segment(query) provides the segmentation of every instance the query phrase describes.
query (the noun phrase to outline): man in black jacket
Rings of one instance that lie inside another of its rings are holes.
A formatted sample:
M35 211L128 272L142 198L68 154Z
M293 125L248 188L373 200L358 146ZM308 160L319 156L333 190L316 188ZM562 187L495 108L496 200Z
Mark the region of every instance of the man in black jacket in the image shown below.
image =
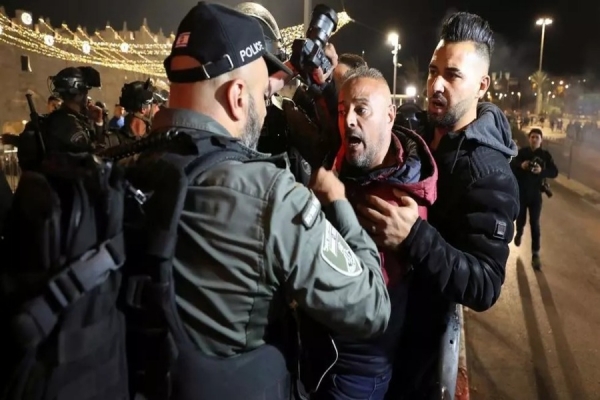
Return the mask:
M520 210L516 224L516 233L514 241L516 246L520 246L523 231L527 218L527 213L529 210L529 216L532 240L532 267L537 270L541 270L540 249L540 219L542 207L542 190L546 178L556 178L558 170L549 152L541 148L544 133L539 129L535 128L530 131L528 136L530 146L520 149L517 156L512 160L511 165L518 182L520 194Z
M490 103L479 103L490 85L489 66L494 43L493 34L487 22L477 15L457 12L443 23L440 41L434 52L429 66L427 123L423 135L431 148L439 170L437 202L430 208L428 222L418 217L416 203L408 197L401 197L401 207L382 207L376 198L371 208L361 211L371 224L376 224L381 233L376 243L405 253L412 264L414 275L405 324L406 329L394 372L393 385L388 394L390 399L427 399L440 397L438 369L440 341L446 326L446 317L453 303L459 303L477 311L487 310L497 302L505 276L505 269L519 205L517 182L510 168L509 159L517 154L516 146L512 140L509 123L500 109Z

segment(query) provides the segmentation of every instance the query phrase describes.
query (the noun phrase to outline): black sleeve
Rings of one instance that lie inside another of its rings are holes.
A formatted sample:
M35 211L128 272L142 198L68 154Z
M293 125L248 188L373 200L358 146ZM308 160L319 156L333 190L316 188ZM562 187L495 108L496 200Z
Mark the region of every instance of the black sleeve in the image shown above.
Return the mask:
M514 176L506 172L495 172L479 179L472 184L462 203L458 213L456 233L451 239L454 246L447 242L434 227L424 220L418 219L404 245L416 273L424 273L429 275L445 297L454 302L462 304L476 311L483 311L489 309L498 300L505 277L505 270L509 252L509 244L513 237L514 231L513 223L518 213L518 192Z
M521 165L525 160L523 156L523 153L520 149L518 153L511 161L510 165L513 172L516 176L520 175L523 171L521 167Z
M67 113L57 111L51 114L47 122L47 128L45 131L46 140L52 143L49 150L63 152L87 152L92 150L89 136L87 131L82 122L74 116Z
M558 170L554 162L551 154L547 151L545 151L545 164L544 168L541 173L542 178L549 178L553 179L557 177L558 173Z
M94 129L94 139L93 137L91 141L101 143L103 139L102 139L106 130L108 127L107 119L105 118L102 126L95 123L93 123Z

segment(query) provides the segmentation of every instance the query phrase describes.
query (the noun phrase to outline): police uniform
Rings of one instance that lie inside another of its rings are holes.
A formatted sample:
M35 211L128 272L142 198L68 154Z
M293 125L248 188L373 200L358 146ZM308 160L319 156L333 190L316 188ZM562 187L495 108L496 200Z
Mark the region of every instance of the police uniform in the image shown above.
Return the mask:
M127 117L125 119L125 125L121 128L117 130L109 130L104 133L103 144L105 148L117 146L127 143L133 142L142 138L144 136L137 136L130 127L131 119ZM142 120L148 128L150 124L148 120L140 114L133 117L138 118Z
M104 148L108 148L118 146L125 143L129 143L135 141L136 137L132 131L127 126L123 126L123 127L117 130L109 130L104 133L102 144Z
M265 154L254 152L255 163L226 163L216 166L198 179L188 193L188 201L180 225L184 234L180 236L174 266L179 309L195 342L204 354L228 357L256 348L265 343L265 334L275 310L283 311L289 302L277 296L284 294L314 319L335 331L358 337L368 337L385 330L390 305L387 292L383 283L376 246L361 227L349 202L339 200L322 212L314 195L305 187L296 183L285 163L277 163ZM231 136L222 126L207 116L187 110L165 109L155 118L154 125L157 132L175 128Z
M46 151L50 152L87 152L93 150L92 140L93 136L103 132L103 126L96 125L93 127L88 117L80 113L74 111L63 105L63 106L47 116L43 132Z
M68 108L65 102L72 102L80 103L80 108L85 109L86 105L80 102L86 98L90 89L102 87L99 72L93 68L88 66L69 67L59 71L57 75L50 77L52 85L51 91L58 94L65 101L61 107L53 112L44 120L42 132L45 146L47 152L87 152L93 150L93 142L103 134L105 128L104 124L100 125L94 123L85 115Z
M119 99L119 105L124 108L127 113L123 127L119 129L107 131L103 138L103 144L105 148L115 147L127 143L131 143L142 138L134 132L134 125L141 121L145 124L144 134L149 131L152 121L141 112L146 107L152 107L153 101L164 101L165 99L155 92L156 89L152 87L150 79L145 82L137 81L124 84L121 90L121 95Z
M376 246L360 225L348 200L337 201L321 210L320 202L307 188L296 183L285 162L244 147L251 162L226 161L215 166L191 182L179 224L179 232L173 265L178 312L200 354L227 360L270 344L270 333L292 302L309 317L335 331L357 337L369 337L385 331L390 313L390 302L380 268L380 260ZM201 2L182 20L170 57L164 62L170 82L186 83L209 79L262 58L273 67L282 63L266 51L260 26L256 21L224 6ZM206 133L223 138L231 137L228 131L214 119L191 110L166 108L153 119L153 133L175 129ZM275 384L281 371L258 360L247 367L245 376L209 374L197 383L185 380L186 385L197 385L198 390L205 390L204 385L220 385L221 390L236 386L236 382L218 383L224 379L259 379L267 371L272 374L271 383ZM205 60L204 68L182 71L170 71L170 58L183 55ZM253 397L248 393L238 393L236 399L285 398L260 394L262 388L256 388ZM223 54L229 55L227 62L219 62ZM209 30L219 25L220 31ZM194 398L191 389L187 398Z

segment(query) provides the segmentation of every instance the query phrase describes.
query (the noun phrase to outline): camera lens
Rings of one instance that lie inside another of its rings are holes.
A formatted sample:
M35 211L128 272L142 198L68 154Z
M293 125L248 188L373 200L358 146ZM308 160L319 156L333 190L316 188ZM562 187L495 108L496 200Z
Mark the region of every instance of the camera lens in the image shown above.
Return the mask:
M328 41L332 33L336 30L338 21L337 13L332 9L326 5L320 4L314 8L309 28L306 37L314 41L318 44L319 47L323 48Z

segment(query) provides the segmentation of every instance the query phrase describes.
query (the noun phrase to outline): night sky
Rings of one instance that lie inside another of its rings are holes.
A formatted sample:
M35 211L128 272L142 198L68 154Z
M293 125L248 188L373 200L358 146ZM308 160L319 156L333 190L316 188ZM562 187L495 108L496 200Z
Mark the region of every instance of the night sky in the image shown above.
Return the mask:
M339 52L352 52L360 54L364 50L367 61L373 66L380 69L391 81L392 65L391 47L386 43L387 32L394 30L400 34L402 48L399 54L399 62L404 63L411 58L417 58L421 70L425 71L436 42L439 26L445 15L454 11L468 11L480 14L489 21L496 34L497 45L493 61L493 70L509 71L514 75L526 76L537 69L541 29L534 22L539 16L550 16L555 22L546 29L546 43L544 53L544 71L563 75L600 72L600 43L597 29L600 12L600 1L586 0L447 0L321 0L338 11L344 9L357 21L342 28L332 40ZM108 0L98 1L66 0L6 0L1 2L10 14L17 8L31 11L36 19L41 16L50 18L55 27L64 21L73 28L80 24L90 29L103 28L108 20L118 30L126 20L130 29L137 29L145 16L152 31L157 31L161 26L166 33L176 30L179 21L197 1L193 0L165 1L151 0L139 1ZM303 0L264 0L258 2L267 7L275 17L281 28L302 23ZM222 4L237 5L240 0L221 0ZM320 1L313 0L313 6Z

